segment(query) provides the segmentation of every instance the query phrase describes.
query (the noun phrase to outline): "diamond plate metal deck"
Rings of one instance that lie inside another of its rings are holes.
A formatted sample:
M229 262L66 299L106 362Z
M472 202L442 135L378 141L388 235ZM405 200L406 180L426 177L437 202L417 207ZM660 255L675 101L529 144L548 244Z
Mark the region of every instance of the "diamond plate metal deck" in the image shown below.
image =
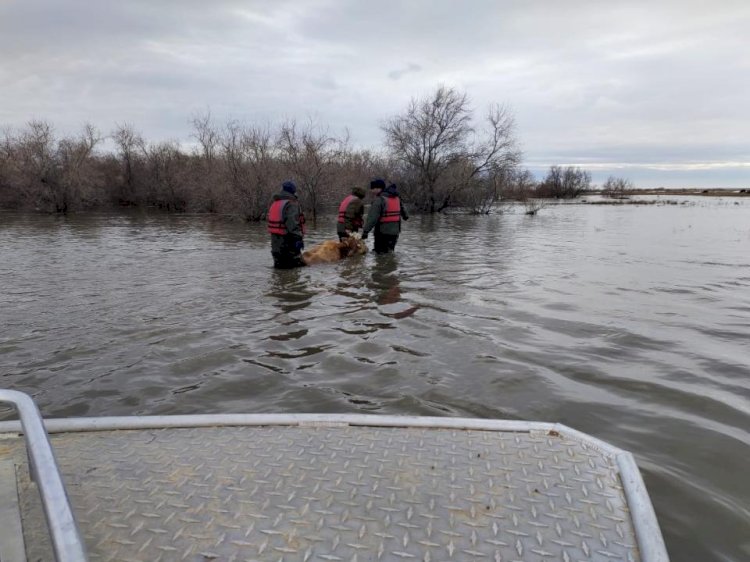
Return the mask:
M606 450L554 432L523 432L446 429L331 426L208 427L51 434L52 442L91 560L146 561L187 560L357 561L376 560L456 561L461 560L512 561L637 561L641 558L616 459ZM36 487L29 481L24 447L20 438L0 440L0 460L12 459L17 468L28 560L52 560Z

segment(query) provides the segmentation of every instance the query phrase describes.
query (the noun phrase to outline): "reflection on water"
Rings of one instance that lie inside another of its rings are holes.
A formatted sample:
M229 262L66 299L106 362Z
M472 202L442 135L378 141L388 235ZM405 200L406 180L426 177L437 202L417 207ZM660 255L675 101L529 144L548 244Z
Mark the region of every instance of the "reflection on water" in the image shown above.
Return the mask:
M247 412L355 412L426 415L451 415L559 421L633 451L644 472L673 560L739 560L750 556L750 490L745 477L750 450L750 348L750 205L713 200L677 207L551 207L534 218L518 214L484 217L415 217L406 225L395 255L365 255L333 265L274 271L264 227L191 216L113 216L59 217L0 214L0 385L32 393L47 416ZM331 218L311 232L311 245L336 231Z
M306 282L306 278L302 274L303 270L299 269L279 270L274 269L271 276L271 288L264 294L269 302L279 309L281 313L287 314L299 309L303 309L307 307L312 303L312 299L316 293Z
M372 269L371 286L376 296L376 301L382 314L397 319L405 318L415 313L420 305L411 305L403 301L401 297L400 277L398 273L398 262L395 253L376 256L375 264Z

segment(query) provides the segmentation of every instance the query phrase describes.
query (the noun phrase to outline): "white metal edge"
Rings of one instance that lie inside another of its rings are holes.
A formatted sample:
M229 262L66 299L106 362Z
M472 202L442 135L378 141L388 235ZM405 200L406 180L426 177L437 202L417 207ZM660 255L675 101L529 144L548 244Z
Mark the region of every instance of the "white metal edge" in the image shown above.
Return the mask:
M553 431L561 436L585 444L614 459L622 450L606 442L558 423L468 418L350 414L203 414L197 415L131 416L51 419L43 420L48 433L175 428L189 428L231 426L286 426L345 425L365 427L396 427L514 432L529 433L533 432L548 433ZM0 434L21 432L22 428L18 421L0 422Z
M528 433L533 432L548 433L553 431L563 437L583 443L613 457L620 453L621 449L587 434L558 423L468 418L350 414L201 414L197 415L132 416L48 419L44 420L45 429L50 433L174 428L188 428L230 426L290 426L345 425L367 427L395 427L516 432ZM0 422L0 433L16 433L23 430L18 421Z
M561 424L555 424L554 429L567 438L575 440L585 444L603 453L614 457L615 456L624 451L609 443L582 432Z
M622 450L616 458L638 545L642 562L669 562L669 558L654 509L638 467L632 454Z
M550 423L503 420L491 420L464 418L401 416L350 414L206 414L196 415L138 416L50 419L44 420L45 427L49 433L143 429L208 427L221 426L274 426L341 425L383 427L402 427L448 429L480 430L520 432L559 430L562 426ZM0 422L0 433L10 433L23 431L18 421Z

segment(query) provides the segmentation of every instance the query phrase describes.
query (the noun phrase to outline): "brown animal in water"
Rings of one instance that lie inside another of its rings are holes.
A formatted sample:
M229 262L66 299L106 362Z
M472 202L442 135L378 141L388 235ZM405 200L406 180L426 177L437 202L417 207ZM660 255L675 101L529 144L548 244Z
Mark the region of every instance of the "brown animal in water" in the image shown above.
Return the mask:
M302 253L302 260L306 265L310 265L322 263L333 263L341 260L347 257L362 255L367 252L367 247L364 241L360 238L351 236L346 238L339 242L334 240L327 240Z

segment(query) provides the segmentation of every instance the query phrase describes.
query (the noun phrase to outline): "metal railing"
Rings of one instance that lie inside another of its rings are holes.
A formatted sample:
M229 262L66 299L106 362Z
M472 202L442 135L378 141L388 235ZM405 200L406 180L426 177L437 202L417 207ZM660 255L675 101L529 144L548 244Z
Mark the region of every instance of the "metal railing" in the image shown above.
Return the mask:
M23 431L29 462L29 471L37 486L40 494L56 560L60 562L87 562L85 546L75 519L53 451L39 411L33 400L27 395L17 391L0 389L0 403L9 403L14 405L19 415Z

